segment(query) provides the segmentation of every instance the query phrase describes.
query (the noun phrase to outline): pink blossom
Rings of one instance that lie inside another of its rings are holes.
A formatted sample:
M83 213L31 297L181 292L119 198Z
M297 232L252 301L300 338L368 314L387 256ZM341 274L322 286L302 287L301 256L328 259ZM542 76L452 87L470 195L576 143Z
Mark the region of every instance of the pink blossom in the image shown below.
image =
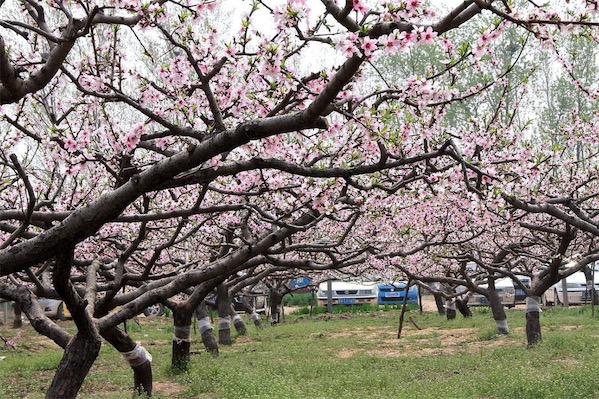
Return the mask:
M478 44L482 46L490 43L493 37L492 36L489 32L490 31L485 31L478 39Z
M408 0L406 4L406 10L411 11L421 6L421 1L419 0Z
M403 48L407 47L408 44L413 43L416 39L416 34L417 33L404 31L400 33L399 38L402 42L401 46Z
M70 176L75 176L77 173L83 169L83 165L80 163L76 163L78 164L70 165L69 165L66 171L66 174Z
M132 150L135 148L139 141L139 136L132 132L126 136L125 146L128 150Z
M368 37L364 37L363 42L361 46L361 48L363 51L365 56L369 57L377 48L377 41L376 39L372 39Z
M358 49L354 43L355 42L348 40L346 40L342 42L341 49L345 56L350 57L358 53Z
M443 38L441 41L443 48L449 51L453 50L455 47L453 43L448 39L447 38Z
M420 38L419 42L420 44L433 43L433 39L439 34L433 30L432 27L428 27L425 31L420 33Z
M361 0L353 0L353 9L357 11L364 14L368 12L369 10L369 8L364 4L363 4Z
M140 124L135 125L134 129L130 132L127 135L125 139L125 145L126 149L131 150L132 150L136 147L140 140L141 136L145 129L145 125L142 123L138 123Z
M383 46L384 46L386 54L387 53L394 53L401 45L401 40L400 40L393 34L389 34L391 35L381 37L378 42Z
M77 151L77 142L73 139L69 137L65 140L64 141L64 145L67 151L69 152L73 152Z

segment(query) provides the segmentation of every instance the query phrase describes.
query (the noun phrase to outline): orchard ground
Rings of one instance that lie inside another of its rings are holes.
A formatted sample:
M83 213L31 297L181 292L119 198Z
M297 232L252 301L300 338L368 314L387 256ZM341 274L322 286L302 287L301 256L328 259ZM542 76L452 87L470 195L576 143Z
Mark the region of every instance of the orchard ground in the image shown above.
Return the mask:
M172 332L172 321L169 317L141 318L127 326L134 339L142 342L153 355L154 398L237 398L514 398L598 398L599 394L599 313L593 318L588 307L556 308L547 309L542 313L543 341L539 346L527 350L524 330L525 312L519 309L509 310L510 336L498 337L488 308L477 308L473 318L448 321L434 312L419 313L415 308L407 312L402 339L397 339L399 309L365 313L320 314L313 317L287 313L285 322L275 327L266 326L260 331L248 323L249 335L237 337L233 346L220 348L220 357L214 358L203 351L197 331L193 333L192 360L188 372L173 374L169 370ZM0 349L0 398L43 398L63 352L55 344L37 334L26 324L14 350L6 346ZM110 345L104 345L99 357L87 378L78 398L131 398L131 371L121 357ZM1 325L2 337L13 337L18 331ZM63 321L61 325L74 332L71 321ZM412 317L421 330L407 320Z

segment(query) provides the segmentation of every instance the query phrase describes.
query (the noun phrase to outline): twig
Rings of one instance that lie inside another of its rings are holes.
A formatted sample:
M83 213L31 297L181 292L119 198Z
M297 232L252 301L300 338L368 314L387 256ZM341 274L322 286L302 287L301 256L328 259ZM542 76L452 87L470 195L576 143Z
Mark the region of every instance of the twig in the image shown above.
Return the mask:
M409 320L417 329L418 330L422 330L422 329L415 321L411 315L409 318Z
M6 346L9 346L15 350L16 350L16 346L14 342L14 340L20 337L20 333L12 339L7 339L0 335L0 339L4 342Z

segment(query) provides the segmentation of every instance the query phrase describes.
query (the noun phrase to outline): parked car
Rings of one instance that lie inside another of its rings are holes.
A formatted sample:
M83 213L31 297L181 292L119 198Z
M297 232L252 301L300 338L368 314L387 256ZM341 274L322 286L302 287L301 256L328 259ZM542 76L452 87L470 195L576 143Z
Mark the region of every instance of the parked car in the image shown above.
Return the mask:
M310 285L312 282L310 278L305 276L301 276L303 277L298 277L291 280L289 284L289 288L295 292L309 292L310 290Z
M584 272L577 272L565 278L566 282L568 300L569 304L590 304L592 299L591 291L587 289L586 278ZM563 284L560 280L559 282L550 287L545 293L544 298L545 305L561 304L564 300ZM599 292L599 273L595 278L595 290ZM594 300L597 301L599 297Z
M164 315L164 311L165 307L162 303L157 303L147 307L143 312L146 317L156 317Z
M504 277L495 280L495 287L501 300L502 304L508 307L514 307L515 305L516 290L513 283L512 279L508 277ZM484 295L474 292L471 298L468 303L468 305L473 306L489 306L489 301ZM488 284L481 284L480 287L483 288L488 288Z
M52 319L65 320L71 317L71 314L62 300L51 299L47 298L40 298L39 301L40 304L43 309L46 316Z
M247 298L251 307L258 313L266 313L268 306L268 294L261 292L251 292L248 294L239 294L232 298L232 302L235 310L239 312L243 312L246 310L243 304L243 300ZM214 299L216 302L216 297Z
M46 316L52 319L63 320L70 319L71 315L68 309L62 300L53 299L45 298L40 298L39 301L40 304L43 309ZM164 306L160 303L148 306L143 312L145 316L149 317L158 316L162 316L164 313Z
M367 304L376 305L378 294L378 287L376 282L356 282L332 281L332 297L333 305L344 305ZM319 286L317 293L318 306L326 306L328 295L327 282L323 282Z
M524 304L526 299L526 292L516 284L514 284L515 292L515 299L514 297L515 304ZM523 284L525 287L530 288L531 286L532 279L530 277L526 276L520 276L519 274L518 278Z
M395 305L399 304L403 304L406 291L407 281L396 281L388 283L378 283L378 292L377 303L380 305L391 304ZM418 286L414 285L407 290L407 303L417 303L418 299Z

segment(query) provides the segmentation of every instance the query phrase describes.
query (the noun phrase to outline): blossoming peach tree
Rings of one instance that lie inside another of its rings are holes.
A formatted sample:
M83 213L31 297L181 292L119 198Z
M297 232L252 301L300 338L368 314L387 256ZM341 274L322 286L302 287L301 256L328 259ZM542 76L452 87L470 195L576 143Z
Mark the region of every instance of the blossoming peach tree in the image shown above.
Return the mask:
M494 45L494 64L503 64L510 59L500 58L501 42L508 39L504 48L520 59L521 72L514 74L514 68L502 77L501 96L495 99L491 89L474 104L462 102L448 111L445 119L448 124L464 123L463 116L477 116L472 122L501 134L473 136L463 147L466 160L475 165L483 158L487 163L486 174L473 173L469 181L477 187L485 187L482 194L474 195L460 190L456 175L443 174L433 190L425 191L399 206L407 216L394 228L404 233L399 249L388 251L397 240L397 235L384 244L378 258L395 258L396 265L386 270L399 269L420 283L443 283L487 296L500 332L507 333L506 316L499 299L493 295L492 280L508 276L527 296L527 332L529 345L535 345L540 339L539 306L545 291L559 280L580 270L587 271L597 259L597 250L594 244L595 233L576 216L587 213L573 204L594 200L596 122L596 89L592 85L595 69L579 58L594 57L596 45L591 29L581 29L582 35L568 36L556 31L548 44L548 36L538 36L542 47L530 53L521 52L514 43L530 43L526 37L519 39L510 34L511 26ZM526 105L527 100L547 97L538 113ZM524 286L518 276L531 277L531 286ZM538 63L537 59L546 59L545 71ZM478 268L465 267L468 262L475 262ZM519 104L514 110L505 106L510 103ZM568 202L569 212L559 207ZM509 94L522 91L516 97ZM543 81L550 84L538 86ZM453 291L448 297L455 298Z
M513 158L510 124L504 129L469 118L457 127L446 122L451 106L506 84L505 75L511 65L499 65L493 56L494 46L507 26L517 26L536 36L539 44L552 45L558 28L591 29L596 9L594 2L571 2L554 10L531 3L519 6L503 1L467 0L452 8L439 8L422 1L240 1L235 7L215 1L28 1L0 1L0 111L2 146L0 296L18 301L34 326L66 349L46 397L74 398L99 351L102 336L124 354L134 372L137 390L151 395L151 355L116 326L149 305L185 293L176 322L174 345L186 342L191 311L209 288L231 276L295 268L318 270L357 265L369 260L385 268L375 253L377 244L390 239L409 217L397 204L419 201L426 193L455 189L481 195L508 172L497 166ZM406 57L417 48L428 48L429 67L394 80L382 79L377 67L380 54ZM78 330L73 336L44 317L35 295L61 297L71 313ZM491 15L478 33L465 29L482 16ZM473 72L485 78L472 84ZM502 101L494 109L505 109Z

